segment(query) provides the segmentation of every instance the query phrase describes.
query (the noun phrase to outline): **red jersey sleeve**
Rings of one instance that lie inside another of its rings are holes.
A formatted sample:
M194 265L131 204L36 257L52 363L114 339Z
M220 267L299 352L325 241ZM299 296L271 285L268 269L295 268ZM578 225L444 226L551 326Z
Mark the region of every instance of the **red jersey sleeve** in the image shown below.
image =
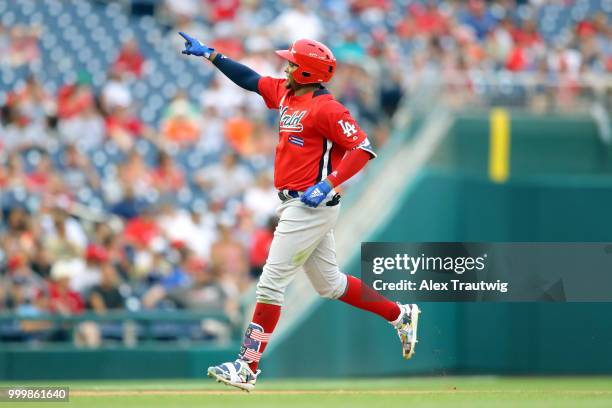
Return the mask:
M334 143L339 145L348 150L358 147L368 137L360 128L354 119L343 105L333 99L332 101L322 104L319 109L317 119L317 124L319 129L326 138Z
M258 84L258 89L260 94L264 100L266 104L269 109L279 109L280 102L282 98L286 91L285 84L286 81L284 79L280 79L269 77L260 77Z

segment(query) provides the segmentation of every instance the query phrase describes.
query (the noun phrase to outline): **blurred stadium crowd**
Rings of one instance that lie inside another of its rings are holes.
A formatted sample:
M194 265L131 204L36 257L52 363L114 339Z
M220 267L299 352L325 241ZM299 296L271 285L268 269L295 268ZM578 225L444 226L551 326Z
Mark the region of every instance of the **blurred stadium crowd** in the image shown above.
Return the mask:
M237 300L261 271L272 237L278 200L271 179L276 132L275 112L267 112L257 95L246 93L215 72L205 61L181 56L182 40L175 32L183 30L265 75L282 75L282 61L271 52L298 38L313 38L329 43L341 65L331 87L337 98L348 106L379 148L388 140L393 117L405 96L408 100L425 77L443 83L450 101L460 105L490 95L483 77L528 78L507 89L506 100L544 111L582 96L585 82L594 85L612 72L611 0L520 1L410 1L406 0L277 2L266 0L170 0L164 1L0 0L0 103L2 107L0 137L0 310L33 317L45 312L69 315L86 311L169 309L218 310L236 316ZM44 326L11 322L0 324L0 339L29 339L46 330Z

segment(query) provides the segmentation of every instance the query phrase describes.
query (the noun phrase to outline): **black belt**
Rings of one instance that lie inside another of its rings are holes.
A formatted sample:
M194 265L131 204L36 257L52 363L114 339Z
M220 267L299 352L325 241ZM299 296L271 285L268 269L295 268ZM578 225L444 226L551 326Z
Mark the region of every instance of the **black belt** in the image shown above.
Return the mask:
M293 190L278 190L278 196L281 201L284 202L291 199L298 198L303 194L302 192ZM341 198L340 194L335 194L332 199L326 202L326 206L334 206L339 204Z
M288 190L284 189L286 190L279 190L278 192L278 196L280 200L284 202L285 201L295 198L299 198L300 197L302 193L298 191L292 190Z

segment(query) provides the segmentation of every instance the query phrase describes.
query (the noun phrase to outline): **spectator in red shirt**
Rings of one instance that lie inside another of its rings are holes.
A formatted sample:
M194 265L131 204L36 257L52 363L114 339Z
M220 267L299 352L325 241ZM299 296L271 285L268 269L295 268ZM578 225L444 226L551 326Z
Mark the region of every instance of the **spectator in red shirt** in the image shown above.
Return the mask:
M231 55L237 59L243 58L244 53L244 49L242 40L239 37L233 24L229 22L225 21L218 23L215 27L215 36L210 47L212 47L227 55Z
M592 36L596 34L596 29L592 21L584 19L577 23L575 29L576 35L579 37L585 37Z
M210 10L209 15L209 20L213 22L217 22L227 20L231 21L235 18L240 6L241 0L206 0L205 2L207 3L204 7L205 10Z
M131 75L139 79L142 76L145 62L145 58L141 53L138 47L138 43L133 39L129 39L123 43L122 47L116 60L113 65L113 71Z
M362 14L369 10L389 11L391 7L391 2L388 0L350 0L348 3L351 11L357 14Z
M440 11L435 3L436 2L428 2L425 6L415 3L410 7L410 11L414 18L414 22L416 30L416 33L424 33L436 35L436 36L444 34L448 31L448 26L446 18Z
M524 71L528 66L528 60L527 55L525 51L525 48L520 45L516 45L511 51L507 59L506 64L506 68L511 71L515 72Z
M80 294L70 288L70 282L73 276L81 272L76 268L81 268L84 264L78 259L68 259L58 261L54 264L51 270L51 276L52 282L49 283L48 290L49 303L48 308L49 312L67 316L71 315L80 314L85 311L85 303ZM74 341L77 346L96 347L100 345L101 340L100 331L97 325L93 322L85 322L76 325L74 332ZM55 335L59 338L64 338L68 336L68 327L64 326L59 329Z
M533 20L524 20L522 23L520 28L515 28L512 34L514 39L515 43L530 48L538 45L543 43L542 37L538 31L537 23Z
M126 242L135 246L138 248L149 248L153 240L161 236L161 231L154 217L154 212L152 207L148 207L138 216L128 221L124 231L124 238Z
M26 183L29 190L35 192L44 192L46 191L50 181L50 179L54 172L53 165L50 157L46 154L42 154L39 161L34 170L27 175Z
M178 167L176 165L170 156L166 152L160 151L158 158L158 166L153 170L152 175L153 185L161 194L175 192L181 189L185 185L183 171Z
M405 39L410 40L418 34L414 17L408 12L403 19L396 25L395 29L396 33L400 39Z
M89 86L88 79L83 76L75 83L63 86L58 93L58 104L57 113L59 119L68 119L77 116L81 114L89 109L93 108L95 104L93 92Z
M135 116L131 113L128 107L116 106L106 118L106 128L107 136L113 140L123 150L129 150L133 147L135 139L142 136L145 131L145 125Z
M50 282L48 287L49 301L49 312L65 315L70 315L82 313L85 309L85 305L81 295L70 288L70 281L76 270L77 264L74 259L58 260L53 266L51 270L51 276L52 282Z
M262 273L262 269L265 264L273 238L275 229L278 223L278 217L270 217L266 226L256 231L253 235L252 242L249 255L250 259L250 271L253 278L257 278Z

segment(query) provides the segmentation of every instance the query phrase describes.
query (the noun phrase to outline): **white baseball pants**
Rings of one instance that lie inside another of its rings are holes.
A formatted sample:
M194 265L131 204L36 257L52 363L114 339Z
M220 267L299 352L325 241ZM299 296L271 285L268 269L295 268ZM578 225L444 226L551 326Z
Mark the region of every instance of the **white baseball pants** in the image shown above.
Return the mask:
M327 206L323 203L315 209L304 205L298 197L284 202L276 209L280 219L275 231L267 260L257 286L257 302L282 305L284 301L284 292L298 271L302 267L316 291L323 297L336 299L342 296L346 288L347 278L345 274L341 273L337 265L333 229L337 221L341 205Z

